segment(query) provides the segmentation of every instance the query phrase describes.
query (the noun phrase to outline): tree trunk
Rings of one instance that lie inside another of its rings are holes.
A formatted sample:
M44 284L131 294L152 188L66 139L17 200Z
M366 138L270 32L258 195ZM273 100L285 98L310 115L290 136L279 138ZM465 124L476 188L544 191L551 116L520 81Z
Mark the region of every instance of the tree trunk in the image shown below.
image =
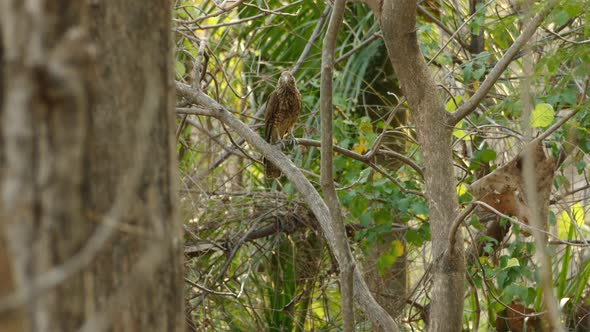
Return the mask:
M173 103L170 22L170 4L168 0L131 1L5 0L0 3L0 26L2 36L0 100L2 104L0 116L0 188L2 195L0 206L0 235L4 236L5 247L0 244L0 257L4 254L12 263L14 286L9 297L0 298L0 311L23 308L27 331L89 331L96 330L127 331L180 331L183 326L183 316L180 225L175 217L174 194L176 165L173 158L172 107Z
M425 190L430 210L430 221L433 245L433 287L431 295L430 331L460 331L462 326L465 273L465 263L461 230L457 231L454 249L449 247L449 234L454 218L458 211L458 201L455 189L455 180L453 170L451 142L452 126L448 126L449 118L426 63L419 48L415 31L417 2L402 0L385 0L382 7L381 25L390 60L399 79L403 94L407 99L416 128L419 143L424 159Z

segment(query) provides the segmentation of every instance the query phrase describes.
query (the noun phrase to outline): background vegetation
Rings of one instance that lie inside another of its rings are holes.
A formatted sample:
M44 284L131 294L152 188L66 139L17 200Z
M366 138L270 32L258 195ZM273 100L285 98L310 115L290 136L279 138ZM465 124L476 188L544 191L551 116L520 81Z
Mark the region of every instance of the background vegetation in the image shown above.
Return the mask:
M333 331L341 327L338 269L313 216L288 180L266 181L259 156L242 138L210 117L177 114L178 154L182 176L181 201L185 227L186 291L187 318L196 331ZM366 4L349 2L338 38L334 78L334 143L339 149L334 156L336 188L344 211L349 240L377 299L406 329L423 330L428 323L432 258L429 216L421 165L423 160L411 116L390 63L377 19ZM588 323L590 299L587 287L590 276L589 235L589 184L590 120L588 86L590 71L590 8L585 0L562 1L546 18L532 39L516 56L477 110L456 125L452 139L458 200L465 206L474 198L469 185L516 157L524 145L526 135L538 136L571 112L578 112L543 141L546 153L559 161L552 183L547 230L548 248L551 254L552 285L563 312L563 321L571 331ZM265 101L283 70L293 70L303 97L303 111L294 132L300 144L285 152L319 189L319 113L321 46L331 5L315 1L176 1L174 12L176 79L206 93L260 133ZM519 1L424 1L419 2L417 33L420 48L444 98L446 111L452 112L469 99L542 3L525 4ZM545 314L538 270L540 262L533 257L537 247L520 220L487 211L477 211L466 219L467 291L464 298L464 331L500 330L503 317L516 315L515 332L528 316L529 325L538 327ZM533 107L531 115L523 114L523 81L527 87ZM506 234L496 238L486 230L492 219L506 229ZM356 330L369 332L373 328L365 317L357 315ZM378 144L385 151L370 159L361 158ZM178 107L192 104L185 98L179 98Z

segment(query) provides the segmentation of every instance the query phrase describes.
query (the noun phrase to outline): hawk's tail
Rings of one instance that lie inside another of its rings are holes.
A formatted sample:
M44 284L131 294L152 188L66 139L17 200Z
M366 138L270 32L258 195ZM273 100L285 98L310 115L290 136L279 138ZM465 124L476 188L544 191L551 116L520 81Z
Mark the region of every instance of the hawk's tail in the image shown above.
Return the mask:
M278 168L268 160L265 158L264 160L265 176L270 179L274 179L280 177L281 175L279 168Z

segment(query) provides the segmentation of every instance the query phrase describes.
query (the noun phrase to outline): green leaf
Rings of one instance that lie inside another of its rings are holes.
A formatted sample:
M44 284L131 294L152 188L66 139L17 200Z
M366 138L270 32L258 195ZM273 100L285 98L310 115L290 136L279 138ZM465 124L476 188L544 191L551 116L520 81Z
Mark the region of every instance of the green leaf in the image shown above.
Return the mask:
M463 127L463 120L462 120L458 122L453 131L453 136L466 141L471 140L471 138L468 134L467 136L467 130L459 129Z
M509 258L504 269L510 268L511 267L520 266L519 262L517 258Z
M398 240L394 240L391 244L391 250L389 253L385 253L380 256L376 263L377 268L380 274L383 275L386 269L390 267L394 264L398 257L404 254L404 245Z
M470 81L473 75L473 64L472 62L468 62L463 69L463 77L464 81Z
M392 246L391 253L397 257L400 257L404 252L404 247L401 241L397 240L393 240L395 241L392 241Z
M418 247L422 246L425 240L420 231L418 230L412 229L408 229L405 234L405 238L407 242L412 244Z
M370 118L366 117L362 117L359 126L360 131L365 134L373 133L373 129Z
M534 128L545 127L549 126L553 122L555 113L552 105L545 103L541 103L536 105L532 112L530 120L530 126Z
M182 78L186 73L186 69L184 64L180 61L176 61L175 63L175 67L176 77L178 78Z
M454 112L458 107L461 103L463 99L463 96L457 96L453 98L450 98L448 102L446 103L445 108L448 112Z
M490 149L484 149L482 150L476 151L473 156L474 159L480 161L484 163L487 163L496 159L497 155L495 151Z
M382 277L385 272L385 270L392 266L395 262L398 256L388 253L383 253L379 258L376 263L376 266L380 275L381 275Z
M575 166L579 176L580 175L585 171L586 165L585 161L581 160L576 162L575 161L574 166Z
M389 211L385 209L377 209L372 213L372 217L376 225L386 224L390 225L392 217L390 211Z
M516 297L522 301L526 301L529 297L529 290L527 287L520 285L516 284L512 284L504 288L503 295L503 299L505 299L508 301L512 301L512 299Z
M371 171L371 168L366 168L361 171L358 182L361 183L366 183L368 179L368 177Z
M460 183L457 187L456 189L458 196L462 196L468 192L468 187L464 183Z
M423 201L418 201L414 203L411 206L412 211L417 215L422 215L426 216L429 214L429 210L427 204Z
M372 219L371 213L367 212L360 215L359 219L360 223L361 226L368 227L371 225Z

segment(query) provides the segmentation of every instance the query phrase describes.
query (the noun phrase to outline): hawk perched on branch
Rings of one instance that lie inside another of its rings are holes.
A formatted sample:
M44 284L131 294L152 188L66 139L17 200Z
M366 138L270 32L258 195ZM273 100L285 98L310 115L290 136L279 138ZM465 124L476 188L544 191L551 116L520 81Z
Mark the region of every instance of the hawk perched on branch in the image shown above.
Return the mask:
M277 89L270 94L267 102L265 116L265 140L271 144L283 144L282 140L288 132L290 136L289 140L294 144L294 138L292 135L292 129L301 111L302 106L301 95L296 86L295 79L290 71L283 71L279 80ZM280 170L269 161L264 159L265 175L269 178L278 178L281 174Z

